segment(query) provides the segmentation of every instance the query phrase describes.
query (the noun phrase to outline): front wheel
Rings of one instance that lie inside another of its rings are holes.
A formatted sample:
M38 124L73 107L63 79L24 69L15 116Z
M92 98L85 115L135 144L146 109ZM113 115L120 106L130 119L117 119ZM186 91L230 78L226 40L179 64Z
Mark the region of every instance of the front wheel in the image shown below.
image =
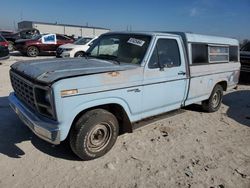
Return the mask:
M72 129L70 133L70 145L73 152L79 157L84 160L91 160L102 156L108 152L112 147L115 143L118 136L119 131L119 127L118 122L115 116L111 113L105 110L101 109L95 109L90 111L89 111L82 115L75 124Z
M223 89L221 85L216 85L213 90L208 100L202 101L202 106L205 111L210 112L214 112L218 110L220 108L222 100L223 94Z
M76 52L74 56L75 57L83 57L84 55L84 53L80 51L78 52Z

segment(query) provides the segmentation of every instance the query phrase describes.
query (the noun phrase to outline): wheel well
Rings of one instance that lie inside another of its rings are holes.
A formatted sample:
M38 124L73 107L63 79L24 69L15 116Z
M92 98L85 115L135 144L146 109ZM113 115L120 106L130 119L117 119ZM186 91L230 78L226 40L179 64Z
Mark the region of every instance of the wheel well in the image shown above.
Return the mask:
M85 52L81 50L76 52L77 53L82 52L83 53Z
M104 109L108 111L114 115L117 119L119 123L119 135L126 133L131 133L132 131L132 125L128 117L126 112L121 105L117 104L107 104L103 105L97 106L90 108L86 109L81 112L75 117L71 126L71 129L73 126L80 117L85 113L90 110L97 109Z
M76 51L74 55L74 57L77 53L81 52L82 53L86 53L83 51Z
M222 82L218 82L217 85L221 85L224 91L228 90L227 89L227 82L225 81L220 81Z

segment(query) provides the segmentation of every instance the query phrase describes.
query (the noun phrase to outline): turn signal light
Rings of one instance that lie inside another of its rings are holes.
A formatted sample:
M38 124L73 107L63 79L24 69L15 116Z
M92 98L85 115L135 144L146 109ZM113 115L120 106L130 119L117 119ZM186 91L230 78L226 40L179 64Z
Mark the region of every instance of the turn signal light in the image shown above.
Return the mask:
M61 93L61 97L63 97L73 95L78 94L78 90L76 89L72 89L70 90L62 90Z

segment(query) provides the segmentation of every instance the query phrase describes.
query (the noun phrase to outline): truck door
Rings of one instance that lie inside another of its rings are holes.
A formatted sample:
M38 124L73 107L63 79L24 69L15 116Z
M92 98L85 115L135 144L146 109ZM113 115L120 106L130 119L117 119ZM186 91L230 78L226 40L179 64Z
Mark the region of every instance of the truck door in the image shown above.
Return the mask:
M181 107L182 104L186 95L187 82L186 61L182 42L180 38L176 36L166 36L156 37L155 41L146 65L144 71L143 96L142 105L143 111L142 118L154 115Z

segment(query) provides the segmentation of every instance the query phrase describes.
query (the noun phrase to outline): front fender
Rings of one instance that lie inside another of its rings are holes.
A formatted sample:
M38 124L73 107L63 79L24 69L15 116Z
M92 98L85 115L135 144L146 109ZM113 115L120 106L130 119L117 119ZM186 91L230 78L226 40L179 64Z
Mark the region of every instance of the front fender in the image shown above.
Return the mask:
M65 121L61 127L60 126L61 132L61 136L60 134L61 141L65 140L69 132L74 120L79 113L83 112L83 111L91 108L96 107L103 105L112 104L117 104L121 106L127 114L128 117L130 121L132 121L131 116L131 111L128 104L122 99L120 98L107 98L103 99L100 99L94 100L87 102L83 102L74 107L70 108L65 107L64 114L64 119Z

